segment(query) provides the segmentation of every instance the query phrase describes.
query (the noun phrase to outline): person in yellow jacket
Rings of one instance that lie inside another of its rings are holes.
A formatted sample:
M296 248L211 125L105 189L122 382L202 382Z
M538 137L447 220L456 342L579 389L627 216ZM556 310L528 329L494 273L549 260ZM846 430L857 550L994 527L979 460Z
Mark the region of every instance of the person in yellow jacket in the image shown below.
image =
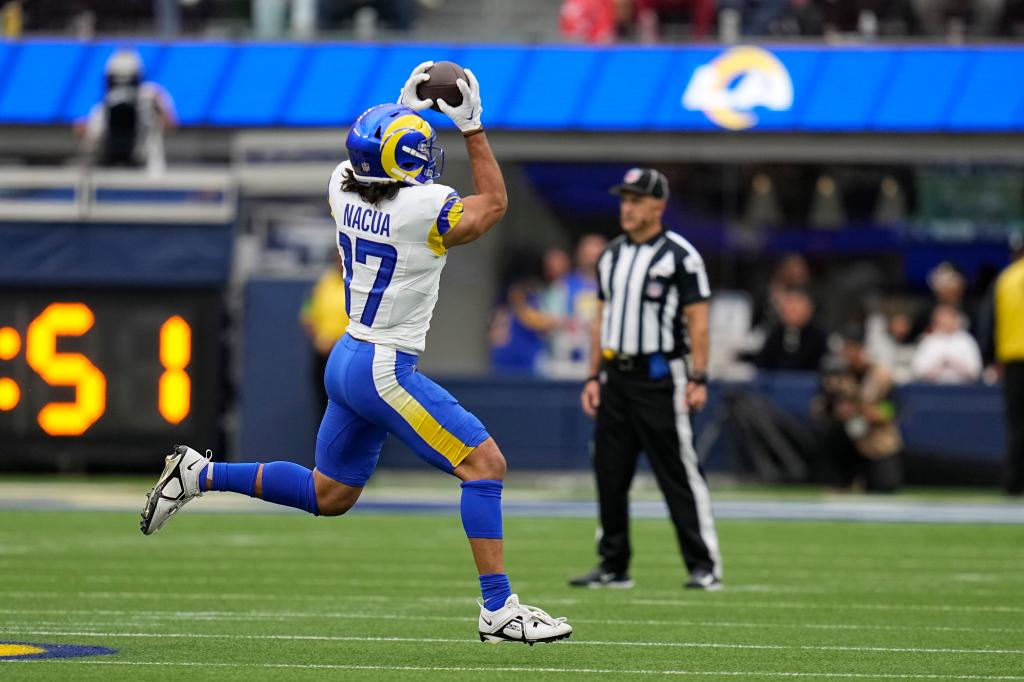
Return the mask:
M1003 380L1007 423L1008 452L1007 457L1008 471L1006 490L1010 495L1019 496L1024 492L1024 236L1017 236L1013 243L1014 259L998 278L995 291L995 342L996 358L1003 369Z
M345 283L343 278L341 257L338 255L336 262L321 275L301 309L300 318L304 328L311 340L314 352L314 359L311 376L321 413L327 409L327 396L324 385L324 376L328 358L335 344L346 331L349 320L346 310Z

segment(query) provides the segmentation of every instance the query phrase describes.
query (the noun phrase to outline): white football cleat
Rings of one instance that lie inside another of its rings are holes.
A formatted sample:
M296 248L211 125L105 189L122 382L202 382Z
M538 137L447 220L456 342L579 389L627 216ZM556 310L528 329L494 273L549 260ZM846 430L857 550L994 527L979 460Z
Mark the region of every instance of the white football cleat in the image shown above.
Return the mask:
M564 617L554 618L541 609L520 604L517 594L512 594L507 599L503 607L495 611L489 611L482 604L479 620L479 633L481 641L491 643L498 643L506 641L527 643L531 646L539 642L552 642L570 637L573 630Z
M175 445L171 455L167 456L165 467L153 489L147 495L147 500L141 515L140 528L144 534L150 535L160 529L181 507L194 498L203 495L199 483L199 475L212 458L212 452L208 450L205 457L189 447L182 445Z

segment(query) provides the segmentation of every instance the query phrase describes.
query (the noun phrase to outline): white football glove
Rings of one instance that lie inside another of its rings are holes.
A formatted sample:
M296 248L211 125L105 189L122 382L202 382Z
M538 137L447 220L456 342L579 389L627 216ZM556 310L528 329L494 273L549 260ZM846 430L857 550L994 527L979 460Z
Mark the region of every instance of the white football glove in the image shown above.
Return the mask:
M465 71L467 80L459 79L457 85L463 96L463 102L457 107L451 106L442 99L438 100L437 104L441 111L447 115L464 135L477 131L482 130L481 118L482 108L478 80L468 67Z
M426 61L415 67L400 92L400 96L397 103L409 107L416 111L421 111L430 108L433 104L433 99L428 99L424 100L419 98L417 91L418 85L430 79L430 74L424 73L435 63L432 61Z

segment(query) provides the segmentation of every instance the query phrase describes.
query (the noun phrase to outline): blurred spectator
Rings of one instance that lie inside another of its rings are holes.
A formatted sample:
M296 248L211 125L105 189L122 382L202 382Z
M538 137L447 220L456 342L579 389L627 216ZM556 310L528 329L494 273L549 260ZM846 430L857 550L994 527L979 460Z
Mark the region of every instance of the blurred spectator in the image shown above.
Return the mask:
M933 300L918 311L911 326L910 337L913 340L930 331L933 320L933 312L936 306L941 305L949 306L959 311L963 319L963 328L969 328L971 320L965 309L966 280L962 273L951 263L944 261L931 270L928 275L927 281L933 295Z
M582 379L586 377L589 368L592 324L596 313L597 301L597 263L607 243L603 236L595 234L583 235L578 243L575 254L575 270L551 282L541 298L541 311L552 322L547 337L547 346L541 371L548 376Z
M182 5L187 4L192 5L196 4L196 0L153 0L153 9L157 34L162 38L173 38L181 32Z
M819 0L815 4L819 5L822 15L822 31L828 38L843 33L859 33L862 38L870 40L880 35L894 36L907 35L913 22L913 13L910 7L910 0L862 0L858 2L850 2L846 0Z
M843 227L847 219L842 197L835 179L830 175L825 174L818 178L812 198L808 218L808 224L814 229L838 230Z
M514 313L524 325L542 336L554 331L561 323L560 319L547 311L552 305L547 303L551 289L558 286L570 272L571 262L569 255L563 248L553 247L546 250L543 255L543 283L538 286L534 283L526 283L511 287L508 300Z
M0 6L0 33L4 38L11 39L20 37L23 29L24 22L24 18L21 1L17 0L9 0Z
M806 259L800 254L791 253L784 255L775 267L767 286L767 290L761 294L761 298L755 311L754 324L766 329L774 327L778 322L779 302L783 293L795 289L799 289L809 294L812 282L810 270Z
M177 127L177 119L172 99L165 89L156 83L145 81L143 63L138 53L130 49L120 49L108 59L105 69L105 92L102 100L93 106L85 120L76 123L76 132L84 138L84 151L100 165L108 167L124 166L133 167L145 166L150 174L161 174L166 166L163 139L164 131Z
M283 36L287 19L290 25L292 36L296 38L311 38L317 28L318 8L318 0L252 0L251 7L253 28L257 37L267 39L279 38Z
M544 252L542 261L543 281L528 281L509 287L508 302L514 321L535 335L540 340L540 350L535 357L532 370L539 374L544 374L548 372L547 344L549 335L556 331L564 322L562 318L548 312L547 308L552 306L546 302L552 288L558 286L570 272L571 262L568 253L563 249L554 246Z
M894 312L888 315L873 310L865 318L866 344L869 356L880 365L889 369L895 384L905 384L912 380L912 362L916 347L907 340L911 323L909 316L901 312Z
M183 24L194 30L202 30L212 14L224 11L223 7L230 3L219 3L212 0L20 0L24 13L26 29L30 31L55 32L70 32L82 39L91 39L98 33L130 33L135 34L152 31L165 38L171 38L181 33Z
M899 226L907 223L907 199L900 183L892 175L887 175L880 183L878 196L876 200L873 217L876 224L883 226Z
M319 6L325 1L311 0L252 0L252 21L255 33L258 37L267 39L278 38L284 34L286 18L290 24L292 36L296 38L311 38L317 29ZM330 2L332 6L338 2Z
M573 42L592 43L611 43L616 39L618 20L617 6L623 6L622 0L564 0L560 13L560 29L563 36Z
M639 39L644 42L656 42L666 34L669 27L687 24L691 26L690 35L697 40L707 38L715 18L715 0L633 0L633 15Z
M393 30L408 32L415 28L419 9L417 0L319 0L319 14L320 24L325 27L336 27L341 24L352 21L358 38L369 39L375 36L378 21L383 21Z
M750 227L761 227L778 226L783 222L783 218L778 197L771 176L763 172L759 172L752 177L751 186L742 220L743 224Z
M896 424L896 408L890 397L892 382L888 370L874 363L868 356L862 329L849 329L845 331L839 355L826 361L822 374L821 391L813 409L824 421L825 430L821 462L824 477L841 488L849 488L860 483L870 492L890 492L897 489L901 480L899 454L902 448L902 439Z
M544 348L543 338L536 332L523 325L506 302L496 307L493 313L489 330L489 339L491 347L491 366L494 371L501 372L533 374L536 370L538 360Z
M925 34L933 36L945 35L954 40L962 39L966 33L973 36L990 36L996 33L1005 10L1005 0L911 0L913 8L921 30Z
M329 356L336 342L345 332L349 319L346 311L345 288L343 274L343 266L340 254L335 253L335 261L319 278L301 309L300 316L303 327L310 339L314 353L314 360L311 370L311 379L314 393L322 415L327 406L327 396L324 384L324 376Z
M912 367L913 378L919 381L934 383L966 383L976 381L980 376L982 368L982 360L978 345L974 338L963 329L963 322L960 312L951 305L940 304L934 308L930 330L920 341L913 356Z
M777 303L779 321L770 331L761 350L753 361L758 368L767 370L816 371L820 368L821 361L828 350L827 334L815 325L812 320L815 308L810 296L803 289L793 288L784 291L778 295Z
M731 33L737 31L745 36L766 36L793 33L796 28L796 17L790 27L781 26L796 12L804 9L813 4L808 0L719 0L718 7L720 12L719 17L720 31L725 42L736 42L737 36L727 35L726 26L735 26Z
M492 316L489 333L492 369L500 372L523 373L531 374L536 372L544 346L543 331L537 331L541 297L546 287L544 277L545 263L540 254L530 248L509 254L506 264L506 271L502 277L504 292L502 299L496 306ZM548 269L559 261L558 257L548 258ZM569 270L568 257L566 253L563 274ZM527 322L522 321L525 313Z
M902 344L906 343L911 340L912 321L906 313L899 312L893 314L888 320L888 331L895 341Z
M509 286L507 309L498 309L492 329L492 343L497 354L492 356L501 369L527 369L551 377L581 378L586 375L590 358L590 331L596 308L596 266L607 240L599 235L585 235L577 245L575 269L570 272L571 262L566 251L557 247L547 249L543 255L543 284L528 278ZM529 339L536 339L542 351L528 357L519 354L509 355L507 346L513 342L524 350L535 346L525 342ZM508 367L511 360L516 367Z
M690 36L699 39L706 38L709 34L715 18L715 0L564 0L560 14L560 27L563 36L574 41L590 43L609 43L619 38L650 43L657 42L667 36L678 33L675 28L684 25L690 26Z
M1014 243L1015 259L999 277L996 285L995 304L996 357L1003 370L1005 409L1008 429L1007 474L1006 489L1009 494L1018 496L1024 493L1024 239L1018 236Z

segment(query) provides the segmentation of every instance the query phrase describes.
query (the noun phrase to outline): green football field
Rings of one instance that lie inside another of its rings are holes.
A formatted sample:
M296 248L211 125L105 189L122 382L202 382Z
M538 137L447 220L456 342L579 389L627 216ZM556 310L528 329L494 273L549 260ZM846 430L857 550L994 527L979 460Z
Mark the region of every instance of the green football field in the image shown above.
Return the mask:
M341 518L311 518L297 514L184 513L152 538L140 535L133 512L0 511L0 641L109 647L117 653L92 657L0 663L0 680L53 680L215 679L219 680L426 679L641 679L664 678L771 680L780 679L1024 680L1024 526L787 522L722 520L719 527L726 565L727 590L714 594L682 590L683 573L667 520L635 520L634 590L571 590L564 579L593 565L593 520L519 517L506 520L508 570L522 601L568 617L576 629L570 641L536 646L482 644L476 634L478 585L457 516L357 513Z

